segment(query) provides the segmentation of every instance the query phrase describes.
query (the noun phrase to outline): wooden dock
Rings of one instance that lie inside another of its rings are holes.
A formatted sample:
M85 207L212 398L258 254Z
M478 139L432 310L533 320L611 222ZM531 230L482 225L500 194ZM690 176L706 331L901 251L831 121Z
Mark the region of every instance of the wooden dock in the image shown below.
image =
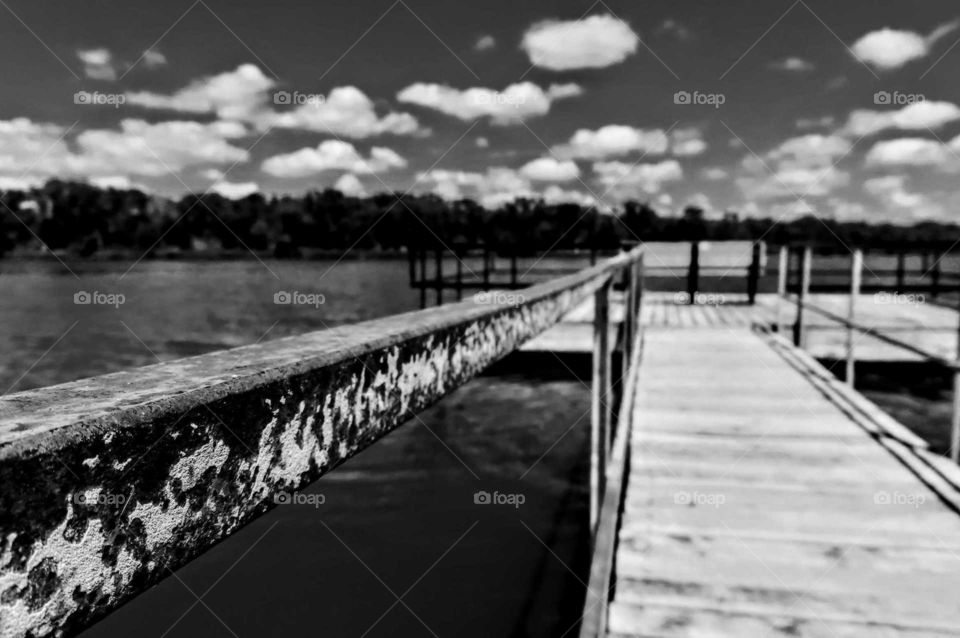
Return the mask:
M610 591L609 606L599 624L589 596L582 637L601 626L607 636L799 636L803 637L896 636L957 636L960 618L960 532L957 467L927 451L924 443L857 393L838 382L809 356L779 337L740 326L701 326L683 331L666 325L644 330L642 357L630 388L634 393L629 418L620 422L627 460L608 469L608 483L622 483L622 508L611 508L605 499L597 539L602 544L606 530L615 529L617 540L605 583L596 579L605 567L595 559L590 591Z

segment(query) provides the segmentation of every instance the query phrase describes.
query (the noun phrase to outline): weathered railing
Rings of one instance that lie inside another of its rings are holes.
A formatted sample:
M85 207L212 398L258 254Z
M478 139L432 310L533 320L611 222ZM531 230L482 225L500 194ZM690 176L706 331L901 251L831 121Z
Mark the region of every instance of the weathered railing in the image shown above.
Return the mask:
M793 344L802 348L805 344L806 327L804 313L806 309L817 313L846 328L845 355L845 380L852 388L855 380L856 352L854 333L864 334L916 355L922 360L942 366L953 374L953 398L950 445L950 456L955 463L960 461L960 325L958 331L957 358L952 359L932 353L916 345L890 335L875 327L863 325L856 320L856 300L863 290L862 284L863 252L854 249L851 258L847 313L845 317L810 303L808 298L811 288L813 252L810 248L803 249L800 258L800 279L794 298L788 296L786 264L789 257L785 247L780 252L780 271L778 287L778 294L783 298L793 302L797 308L793 324ZM779 316L776 323L779 327Z
M609 385L610 347L601 324L612 279L622 274L627 278L628 316L636 322L640 253L638 248L574 274L523 290L523 302L513 305L455 304L0 397L0 637L73 635L273 507L276 496L312 482L553 324L576 306L594 295L598 312L595 346L593 477L595 490L602 489L610 437L610 401L600 401Z

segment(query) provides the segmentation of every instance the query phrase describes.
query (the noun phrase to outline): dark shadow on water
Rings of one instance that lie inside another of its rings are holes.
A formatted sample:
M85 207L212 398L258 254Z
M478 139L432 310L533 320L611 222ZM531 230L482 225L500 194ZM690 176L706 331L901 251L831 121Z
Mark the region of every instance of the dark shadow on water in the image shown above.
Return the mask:
M303 491L307 495L322 496L324 503L279 506L82 634L87 638L137 635L196 636L378 636L538 637L574 635L581 615L589 563L589 543L586 524L589 429L589 356L562 362L517 355L463 387ZM480 491L503 503L476 503Z

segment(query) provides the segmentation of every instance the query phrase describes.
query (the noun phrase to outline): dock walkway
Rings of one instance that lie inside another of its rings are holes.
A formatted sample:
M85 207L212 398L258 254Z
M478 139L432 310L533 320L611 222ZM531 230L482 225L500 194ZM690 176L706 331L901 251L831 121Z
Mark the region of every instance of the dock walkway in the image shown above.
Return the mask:
M606 627L607 636L695 636L908 637L957 636L960 620L960 520L956 508L957 468L927 452L925 444L858 394L835 381L813 359L781 338L742 326L701 326L695 329L647 327L634 395L622 511L600 514L617 517L617 538Z

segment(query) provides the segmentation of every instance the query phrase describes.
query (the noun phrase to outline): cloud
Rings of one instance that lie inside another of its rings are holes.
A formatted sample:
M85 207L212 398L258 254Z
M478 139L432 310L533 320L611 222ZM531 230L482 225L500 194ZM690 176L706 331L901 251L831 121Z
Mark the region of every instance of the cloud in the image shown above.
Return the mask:
M843 130L849 135L858 136L871 135L888 129L909 130L919 130L938 129L946 124L960 119L960 107L949 102L924 100L907 105L899 110L887 111L879 111L863 109L854 110L849 116Z
M496 41L494 37L488 34L480 37L475 43L473 47L475 51L481 52L490 50L496 47Z
M681 180L684 174L681 165L673 158L656 163L633 164L619 161L595 162L592 167L598 182L604 187L608 194L618 199L649 196L660 191L664 184Z
M656 30L656 35L665 35L673 37L678 40L683 41L687 41L693 39L693 34L689 29L679 22L669 17L659 25Z
M366 196L366 191L362 183L357 176L352 173L345 173L334 183L334 188L347 196L360 197Z
M827 115L817 118L801 118L796 121L796 125L798 129L805 130L820 128L829 128L835 125L836 121L834 117L829 115Z
M283 178L296 178L309 176L332 170L343 170L363 174L384 172L394 168L405 168L408 162L389 148L373 147L368 158L364 158L351 143L338 140L325 140L315 148L306 147L291 153L275 155L263 161L261 168L270 175Z
M838 135L808 134L786 140L760 158L750 155L746 156L742 162L743 174L736 178L736 183L748 200L825 196L834 190L849 183L849 173L835 165L851 151L852 145L848 139Z
M623 125L606 125L596 130L584 129L577 130L567 143L555 146L551 150L552 154L563 159L581 158L586 159L602 159L621 156L636 152L662 154L667 152L669 139L666 133L660 129L641 129Z
M960 24L956 21L937 26L929 35L925 36L909 31L884 28L867 33L856 41L851 48L853 54L874 68L881 71L889 71L900 68L908 63L927 56L936 42L956 29Z
M555 205L571 203L587 207L599 205L596 198L590 194L579 190L565 189L555 184L551 184L544 189L541 196L546 204L551 205Z
M812 63L799 57L792 56L768 64L770 68L775 70L793 73L800 73L812 71L815 67Z
M142 60L145 67L150 69L166 65L167 61L165 55L158 50L154 49L149 49L143 52Z
M381 117L376 112L374 102L357 87L347 86L334 88L325 96L309 100L290 110L276 111L271 104L283 105L289 103L290 92L269 93L277 85L254 64L244 64L231 71L195 80L183 88L170 95L148 92L133 92L125 94L129 104L152 109L163 109L200 114L211 113L225 119L239 120L253 124L262 131L272 127L314 131L358 139L384 134L408 135L423 133L416 119L408 113L389 112Z
M701 173L704 178L710 181L719 181L727 179L729 177L729 173L725 169L718 167L709 167L704 169Z
M583 19L570 21L549 20L534 24L524 34L521 46L535 66L556 71L591 68L603 68L622 62L637 50L639 38L628 24L610 15L594 15Z
M887 175L866 180L863 185L864 191L874 197L883 207L887 217L901 220L905 217L917 219L921 218L944 217L945 211L943 206L926 195L912 191L907 187L908 177L904 175Z
M352 86L346 86L333 89L322 101L305 103L292 110L277 114L268 118L269 123L280 128L289 128L331 133L335 135L361 139L388 133L398 135L409 135L421 132L417 119L408 113L390 112L381 117L377 115L373 101L359 89Z
M114 81L117 77L116 71L113 65L112 53L107 48L77 49L76 54L84 66L84 73L87 77L95 80L108 81Z
M475 139L475 145L479 148L489 148L489 140L485 137L480 136Z
M477 199L482 205L492 208L497 208L520 197L532 198L537 196L528 179L521 175L516 170L505 167L489 167L485 172L455 171L437 169L417 175L417 181L431 185L431 191L447 199L454 200L469 197Z
M209 189L210 192L216 193L226 198L234 200L242 199L252 194L259 192L259 186L254 182L246 182L236 183L225 181L221 181L212 185Z
M169 95L145 91L126 93L127 102L132 105L153 109L161 109L200 114L205 113L213 113L222 118L252 121L264 110L267 98L267 91L275 85L274 81L265 75L255 64L244 64L231 71L193 81L184 88Z
M938 166L945 170L952 170L957 165L956 157L950 150L957 150L959 138L954 139L949 146L934 140L923 138L899 138L877 142L868 152L865 159L867 166L875 167Z
M415 104L438 111L465 121L475 120L484 117L490 117L493 124L500 125L517 124L528 118L545 115L555 100L579 96L583 92L577 84L552 85L545 91L529 81L509 85L502 91L478 87L460 90L445 85L426 83L416 83L405 88L396 95L400 102Z
M569 160L561 161L548 156L532 160L520 168L520 174L529 179L535 181L543 181L560 182L574 180L579 176L580 172L575 162Z
M689 128L675 129L670 132L671 144L670 150L674 155L681 156L693 156L702 154L707 148L707 144L703 138L701 129L693 127L687 127Z
M122 119L119 129L89 129L75 136L72 149L64 137L70 131L57 125L33 122L25 117L0 122L0 173L22 174L26 166L30 175L41 176L78 177L133 174L159 177L191 166L245 162L249 156L248 151L233 144L232 140L246 135L245 127L236 123L219 122L203 123L188 121L172 121L152 123L137 119Z

